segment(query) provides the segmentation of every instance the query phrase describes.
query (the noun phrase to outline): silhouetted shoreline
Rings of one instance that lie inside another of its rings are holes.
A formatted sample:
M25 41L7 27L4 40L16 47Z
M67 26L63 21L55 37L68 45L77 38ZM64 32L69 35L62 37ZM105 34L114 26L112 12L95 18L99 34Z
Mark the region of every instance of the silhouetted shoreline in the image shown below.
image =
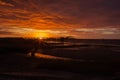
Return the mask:
M94 40L96 39L91 40L87 39L83 40L84 39L77 40L79 39L65 41L62 43L57 41L57 43L53 40L52 44L51 42L50 44L48 40L44 40L41 42L37 39L33 39L15 38L0 38L0 64L1 62L0 71L0 76L13 78L17 79L17 76L20 80L22 76L23 78L24 79L29 79L32 77L34 79L42 79L49 80L48 78L52 79L53 80L57 79L60 80L82 79L84 80L85 76L91 76L90 80L91 80L94 78L97 80L96 76L100 76L98 77L103 79L106 77L108 78L106 79L114 79L119 78L120 66L120 40ZM50 77L47 77L48 74L44 76L41 76L44 72L46 73L50 71L51 72L56 72L52 75L58 74L61 76L63 74L67 73L66 72L70 73L69 77L60 78L60 77L55 78L54 76ZM42 74L41 75L30 77L31 76L26 76L28 72L29 73L32 75L33 72L37 72L36 75L38 74ZM16 74L9 74L11 73L8 72L15 72L19 74L20 73L26 73L26 74L25 76L21 75L21 76ZM34 56L31 55L27 55L34 49L32 48L36 48L34 54ZM75 75L72 78L70 77L71 73ZM59 71L63 71L62 72L60 75L59 73ZM81 75L85 75L84 76L83 78ZM43 70L43 71L42 73L41 70ZM38 55L35 54L38 53ZM39 56L39 57L36 56L40 55ZM76 76L77 76L77 78L75 78ZM46 71L45 71L44 70L48 70Z

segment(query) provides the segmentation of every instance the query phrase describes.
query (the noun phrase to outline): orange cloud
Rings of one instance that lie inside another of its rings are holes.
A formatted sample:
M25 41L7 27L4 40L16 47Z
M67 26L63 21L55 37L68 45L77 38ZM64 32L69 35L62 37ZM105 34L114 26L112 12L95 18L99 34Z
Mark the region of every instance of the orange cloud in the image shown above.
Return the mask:
M119 22L120 17L119 4L119 0L114 1L104 0L93 0L93 2L92 2L88 0L46 0L0 0L0 27L12 28L15 27L19 28L20 30L24 32L21 28L25 28L34 30L45 30L43 31L49 30L51 30L46 33L53 34L68 35L74 35L72 36L82 37L78 34L85 34L90 36L89 34L90 32L92 38L96 36L92 36L92 35L96 35L96 34L93 32L98 30L91 31L91 29L86 29L89 28L112 28L117 28L115 29L119 30L120 23ZM74 30L79 29L81 30L80 28L84 28L86 30L82 30L83 32L78 31L74 31ZM109 29L107 32L103 32L106 33L108 35L112 34L112 31L111 33ZM14 37L16 35L15 30L10 30L15 33ZM100 31L97 35L101 35L102 32ZM118 31L114 31L113 33L117 33L116 36L118 33ZM88 30L88 32L84 31L87 30ZM29 32L30 31L26 32L29 33ZM103 36L106 34L102 35Z
M0 5L3 6L10 6L12 7L15 6L9 3L3 2L5 1L0 0Z

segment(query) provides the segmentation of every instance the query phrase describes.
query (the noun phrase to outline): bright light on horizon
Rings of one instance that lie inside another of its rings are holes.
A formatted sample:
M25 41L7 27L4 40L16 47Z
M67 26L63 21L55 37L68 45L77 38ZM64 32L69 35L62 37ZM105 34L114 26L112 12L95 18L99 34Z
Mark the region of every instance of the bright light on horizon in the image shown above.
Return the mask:
M48 33L39 32L38 34L38 32L34 34L34 37L41 39L50 37Z

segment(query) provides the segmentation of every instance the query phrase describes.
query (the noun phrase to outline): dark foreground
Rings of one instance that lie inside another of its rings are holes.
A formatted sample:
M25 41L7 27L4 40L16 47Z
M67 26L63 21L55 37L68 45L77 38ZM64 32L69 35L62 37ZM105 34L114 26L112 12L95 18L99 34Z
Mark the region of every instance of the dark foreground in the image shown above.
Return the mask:
M77 40L72 43L70 41L63 44L64 43L51 43L47 44L47 46L42 45L43 46L37 50L34 56L30 56L30 49L35 45L34 41L32 44L27 43L27 45L25 45L26 43L26 41L20 43L20 45L14 44L15 45L11 45L9 41L6 43L2 40L4 42L1 42L2 46L0 44L0 80L120 80L120 45L119 40L115 41L116 40L112 40L112 42L108 40L109 41L100 42L102 41L94 41L94 43L86 40L81 41ZM20 48L15 47L13 46L17 46ZM20 40L18 39L16 42L17 42ZM40 45L38 45L38 46L42 46Z
M70 61L63 60L51 59L38 58L27 56L17 54L15 55L11 55L7 56L3 55L1 56L2 58L0 59L5 61L1 61L0 72L0 80L119 80L120 76L120 74L119 72L115 72L107 71L106 73L106 69L104 72L104 68L100 68L103 70L101 71L95 69L97 71L92 71L93 69L89 69L89 68L88 64L83 64L84 67L77 66L82 64L78 63L74 63ZM96 65L95 66L91 65L91 66L95 67ZM8 60L5 60L6 59ZM83 69L80 69L81 68Z

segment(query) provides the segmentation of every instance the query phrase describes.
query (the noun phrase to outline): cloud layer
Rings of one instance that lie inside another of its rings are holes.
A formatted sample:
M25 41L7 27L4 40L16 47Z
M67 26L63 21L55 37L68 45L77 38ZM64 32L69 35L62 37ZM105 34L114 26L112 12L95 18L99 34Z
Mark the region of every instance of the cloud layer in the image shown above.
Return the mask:
M46 30L58 31L64 30L68 32L68 34L73 33L70 35L76 35L78 38L78 34L81 34L81 31L82 30L85 34L87 32L81 28L87 29L90 32L88 33L94 34L95 30L96 31L98 31L97 28L100 29L106 28L107 30L105 30L107 34L107 32L111 32L112 35L112 33L110 29L109 31L109 28L112 29L115 28L113 34L118 34L118 29L120 32L120 4L119 6L120 0L0 0L0 27L4 27L3 26L7 28L15 27L22 28L27 28L31 29ZM101 35L102 33L102 31L100 31L101 32L97 35ZM82 29L76 32L77 28L78 29ZM91 32L91 27L94 31ZM4 33L5 32L0 32L0 33ZM103 35L102 35L103 37L105 36Z

